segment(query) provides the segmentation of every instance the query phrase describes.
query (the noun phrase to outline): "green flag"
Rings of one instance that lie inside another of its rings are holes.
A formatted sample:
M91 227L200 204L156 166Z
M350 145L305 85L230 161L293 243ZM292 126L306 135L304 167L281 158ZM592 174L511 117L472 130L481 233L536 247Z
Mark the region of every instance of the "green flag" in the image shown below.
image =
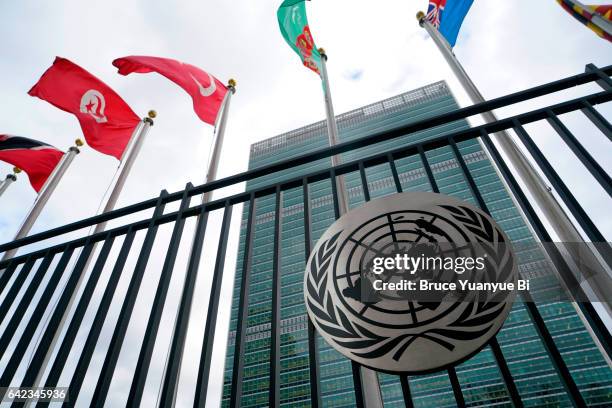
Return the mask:
M301 58L305 66L320 75L321 61L321 56L315 46L308 24L305 6L305 0L285 0L278 9L277 15L281 32L287 42Z

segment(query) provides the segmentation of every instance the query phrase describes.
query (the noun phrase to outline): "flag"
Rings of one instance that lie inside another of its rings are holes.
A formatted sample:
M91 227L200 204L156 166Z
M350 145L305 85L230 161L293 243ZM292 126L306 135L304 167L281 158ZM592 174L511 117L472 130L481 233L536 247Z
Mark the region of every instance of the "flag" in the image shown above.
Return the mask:
M157 72L183 88L192 97L194 110L198 117L204 122L214 125L228 88L221 82L208 73L194 66L173 59L145 56L129 56L113 60L113 64L121 75L127 75L134 72L141 73Z
M25 171L33 188L38 193L60 161L64 153L58 149L52 146L35 140L17 136L5 135L0 135L0 160L4 161Z
M308 24L305 5L305 0L285 0L278 9L277 14L279 24L282 35L286 41L300 57L305 66L320 75L321 63L321 56L316 47Z
M79 121L86 140L92 148L102 153L113 156L120 160L123 153L136 126L140 123L140 119L132 110L121 97L99 79L67 59L57 57L52 65L28 93L41 99L45 100L58 108L75 115Z
M451 47L454 47L460 29L464 19L473 3L473 0L430 0L426 18L445 38Z
M566 11L583 24L590 28L592 30L599 36L612 42L612 35L607 32L594 21L594 17L598 15L603 19L612 23L612 5L588 5L584 7L582 5L571 0L556 0Z

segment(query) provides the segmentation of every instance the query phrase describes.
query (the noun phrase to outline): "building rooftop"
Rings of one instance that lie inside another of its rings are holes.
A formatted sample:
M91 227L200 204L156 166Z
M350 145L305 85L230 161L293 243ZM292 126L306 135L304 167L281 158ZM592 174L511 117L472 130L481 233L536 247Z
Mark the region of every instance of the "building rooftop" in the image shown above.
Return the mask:
M336 119L339 130L367 121L373 115L382 115L422 104L422 103L442 96L446 96L450 94L449 88L445 81L440 81L392 97L336 116ZM326 120L322 120L259 142L252 144L250 150L250 157L253 158L276 149L321 135L321 133L327 132L327 127Z

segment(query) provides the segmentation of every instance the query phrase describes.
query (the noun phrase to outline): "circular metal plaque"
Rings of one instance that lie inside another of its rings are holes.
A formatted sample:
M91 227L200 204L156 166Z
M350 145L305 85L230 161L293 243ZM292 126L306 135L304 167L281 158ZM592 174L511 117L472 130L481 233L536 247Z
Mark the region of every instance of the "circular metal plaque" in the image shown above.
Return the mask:
M304 286L305 301L309 315L317 330L328 343L345 356L363 365L383 372L415 374L433 372L462 362L478 352L499 331L510 311L516 292L518 269L508 238L494 221L487 214L468 203L440 194L420 192L397 194L372 201L342 216L319 239L307 262ZM400 259L421 258L423 263L431 261L427 268L387 268L381 273L381 259ZM414 290L379 290L384 283L412 285ZM468 273L455 265L466 264L466 259L477 259L468 264L475 267ZM454 283L456 289L436 288L434 283ZM454 262L455 268L442 267L442 261ZM490 290L492 282L507 290ZM427 283L432 283L432 290L419 288ZM481 269L476 269L474 262L480 262Z

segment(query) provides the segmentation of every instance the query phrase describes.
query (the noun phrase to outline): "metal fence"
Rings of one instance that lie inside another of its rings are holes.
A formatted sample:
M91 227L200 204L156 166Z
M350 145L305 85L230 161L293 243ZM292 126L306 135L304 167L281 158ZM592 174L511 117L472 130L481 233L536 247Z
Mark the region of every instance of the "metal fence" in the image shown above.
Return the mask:
M403 191L394 161L411 156L420 156L433 192L439 191L425 152L449 145L477 202L485 212L488 208L457 146L460 142L480 138L541 242L551 241L551 237L489 136L504 129L514 129L530 154L574 216L587 237L596 243L606 240L523 126L545 119L608 195L612 195L612 183L609 176L558 117L579 110L612 142L612 126L593 106L612 100L612 65L601 69L589 64L584 73L378 134L317 151L271 165L258 168L197 187L188 184L182 192L170 193L164 191L156 198L1 245L0 252L36 244L92 226L146 210L153 210L152 216L101 232L34 250L0 263L0 318L5 327L0 336L0 358L4 357L12 340L15 345L1 370L0 386L57 386L61 378L69 378L70 399L64 406L72 406L79 397L120 279L126 273L130 279L102 364L97 370L91 405L102 406L109 396L109 389L130 322L135 318L133 313L160 225L170 224L172 231L130 386L128 406L138 406L141 401L171 281L184 278L168 355L159 392L159 406L172 406L175 401L196 283L210 212L217 210L224 212L219 236L193 406L204 407L209 389L209 378L232 213L235 205L249 203L239 302L230 406L240 406L247 323L255 206L258 198L272 195L276 196L275 217L269 394L269 406L278 407L280 388L280 290L279 240L281 225L281 192L301 187L303 194L305 236L304 257L309 258L311 247L309 185L322 180L331 180L336 219L339 214L335 177L352 172L360 174L365 201L370 199L366 171L369 167L385 164L390 168L397 191ZM426 141L409 145L282 182L198 205L190 205L192 197L359 148L591 82L599 83L602 91ZM574 406L587 406L536 304L525 293L526 309ZM77 346L75 341L106 263L113 265L91 325L86 330L84 343ZM578 306L606 354L610 357L611 336L591 303L581 301ZM524 405L498 342L494 337L490 345L512 403L519 408ZM318 366L314 326L308 321L311 407L321 406L318 378ZM197 221L186 275L175 266L186 220L193 217ZM576 288L576 278L563 256L551 246L548 253L566 284ZM145 234L132 273L124 269L138 231ZM466 405L455 369L451 368L448 373L458 407ZM352 364L357 406L363 406L359 366ZM406 407L413 406L408 378L400 376ZM64 373L70 353L78 353L78 361L72 373ZM36 330L42 333L31 357L26 354ZM608 246L599 246L602 257L611 263ZM110 257L112 246L122 238L116 259ZM179 203L179 210L163 213L169 203ZM39 327L50 304L51 312L46 325ZM20 366L26 367L23 379L15 380ZM78 256L74 268L67 267L74 254ZM18 339L12 339L19 326L24 327ZM89 274L85 274L90 258L94 265ZM40 296L34 297L43 281L45 285ZM27 321L22 321L29 308L31 312ZM12 406L25 405L16 401ZM40 401L36 406L48 405Z

